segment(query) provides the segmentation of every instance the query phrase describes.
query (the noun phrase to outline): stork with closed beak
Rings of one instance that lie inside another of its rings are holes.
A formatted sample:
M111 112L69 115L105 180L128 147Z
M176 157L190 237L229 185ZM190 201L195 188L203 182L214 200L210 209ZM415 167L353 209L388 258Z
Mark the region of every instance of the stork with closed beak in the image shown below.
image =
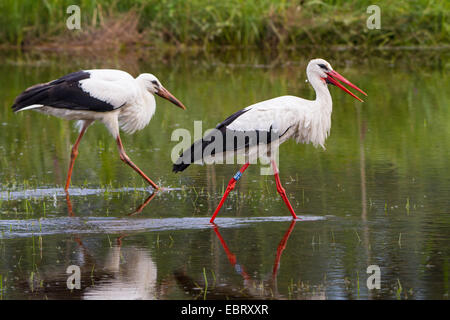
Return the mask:
M80 131L79 135L72 149L69 169L64 191L68 191L79 144L88 127L97 120L103 123L115 139L119 149L120 159L131 167L156 190L160 188L134 164L127 155L123 147L119 132L119 128L126 132L131 134L146 127L154 114L156 105L154 93L170 101L180 108L185 109L184 105L167 90L153 74L144 73L135 78L128 73L120 70L104 69L94 69L75 72L66 75L56 80L41 84L34 85L23 92L16 98L12 108L14 112L22 111L31 109L46 114L55 116L69 120L77 120Z
M293 218L297 218L294 210L288 199L284 188L282 187L275 159L276 152L272 152L270 147L275 144L277 148L282 143L289 139L294 139L299 143L311 143L315 146L320 146L324 147L325 141L329 134L331 126L332 100L327 84L335 85L361 102L363 101L342 85L339 81L362 93L368 95L334 70L328 62L322 59L314 59L309 62L306 70L308 79L316 93L316 100L308 100L293 96L282 96L251 105L235 113L216 126L216 130L213 130L202 138L198 140L179 157L173 167L173 172L179 172L184 170L192 163L210 162L215 159L221 159L244 154L247 158L260 153L259 149L268 150L262 153L269 157L275 178L277 190L291 213ZM247 162L243 166L229 182L224 194L210 221L212 224L230 191L234 189L236 183L251 163Z

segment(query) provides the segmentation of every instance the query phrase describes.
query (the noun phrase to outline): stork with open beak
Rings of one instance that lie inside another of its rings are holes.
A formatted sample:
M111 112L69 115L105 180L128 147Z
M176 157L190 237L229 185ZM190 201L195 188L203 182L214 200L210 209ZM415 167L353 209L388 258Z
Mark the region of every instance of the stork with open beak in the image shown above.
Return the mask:
M327 84L335 85L356 99L362 102L362 100L346 88L344 84L367 96L367 94L334 70L328 62L322 59L314 59L309 62L306 70L308 79L316 93L316 100L308 100L293 96L282 96L254 104L234 113L201 139L197 140L190 148L186 149L173 166L173 172L179 172L184 170L192 163L213 162L210 160L227 158L242 154L248 157L260 153L257 149L270 150L272 145L278 146L289 139L294 139L299 143L311 143L315 146L320 146L324 147L325 141L329 134L331 126L332 98ZM277 190L294 218L298 218L288 199L284 188L282 187L275 159L276 152L267 152L275 177ZM251 162L246 162L229 182L224 194L210 221L212 223L228 195Z

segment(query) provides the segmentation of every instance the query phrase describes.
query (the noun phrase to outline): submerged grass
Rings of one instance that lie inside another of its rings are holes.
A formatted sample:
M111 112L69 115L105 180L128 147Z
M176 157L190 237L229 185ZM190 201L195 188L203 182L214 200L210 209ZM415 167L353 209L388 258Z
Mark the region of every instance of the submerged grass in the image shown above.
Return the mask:
M69 31L66 27L66 21L69 16L66 12L68 6L75 3L71 0L45 1L23 0L25 1L5 0L0 3L0 41L4 44L23 46L36 44L44 42L55 47L84 45L92 47L116 47L120 49L135 44L157 46L164 44L180 47L193 46L211 47L236 46L254 46L267 47L312 45L317 46L361 46L365 47L388 46L441 46L449 43L449 15L450 3L446 1L422 0L394 2L383 0L376 2L381 10L381 30L368 30L366 23L368 17L367 8L373 1L309 0L300 1L238 0L221 1L217 0L152 0L126 1L105 0L101 1L81 0L76 2L81 11L81 31Z
M203 300L206 300L206 296L208 291L208 282L206 274L206 271L204 267L203 269L203 273L205 285L204 289L204 293Z

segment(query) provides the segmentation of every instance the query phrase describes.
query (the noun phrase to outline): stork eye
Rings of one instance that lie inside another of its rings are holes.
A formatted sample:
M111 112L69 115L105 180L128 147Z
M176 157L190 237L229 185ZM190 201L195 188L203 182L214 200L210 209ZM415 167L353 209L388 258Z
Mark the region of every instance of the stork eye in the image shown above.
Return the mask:
M150 81L155 85L159 85L158 84L156 80L152 80L154 81Z
M326 71L328 71L328 69L326 65L324 64L318 64L319 67Z

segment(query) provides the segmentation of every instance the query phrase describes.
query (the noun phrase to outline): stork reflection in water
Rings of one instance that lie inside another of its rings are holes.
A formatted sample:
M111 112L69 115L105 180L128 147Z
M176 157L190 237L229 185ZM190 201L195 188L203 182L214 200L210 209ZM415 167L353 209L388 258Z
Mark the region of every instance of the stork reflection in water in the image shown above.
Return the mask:
M192 279L184 270L178 269L173 272L175 278L180 288L194 297L201 299L217 299L221 300L230 299L281 299L285 298L278 292L278 283L277 278L282 254L286 247L289 239L294 229L296 221L292 220L289 226L278 245L275 255L272 271L265 280L261 281L254 279L247 271L244 265L240 264L236 256L231 250L222 236L217 225L213 223L213 230L219 242L224 250L230 264L233 268L243 279L243 288L234 286L229 284L222 285L208 286L207 291L199 293L199 289L198 284L202 282ZM302 297L312 299L323 299L324 295L320 293L312 296Z

